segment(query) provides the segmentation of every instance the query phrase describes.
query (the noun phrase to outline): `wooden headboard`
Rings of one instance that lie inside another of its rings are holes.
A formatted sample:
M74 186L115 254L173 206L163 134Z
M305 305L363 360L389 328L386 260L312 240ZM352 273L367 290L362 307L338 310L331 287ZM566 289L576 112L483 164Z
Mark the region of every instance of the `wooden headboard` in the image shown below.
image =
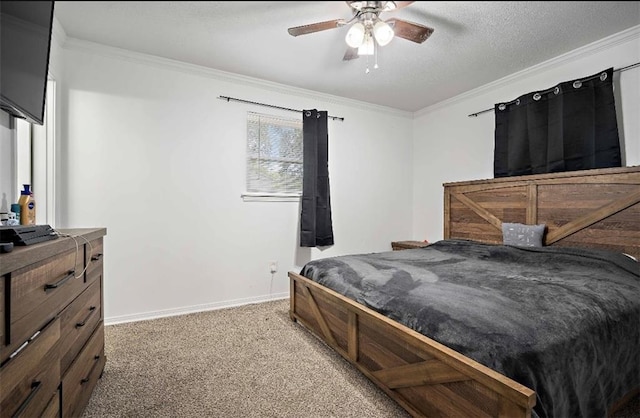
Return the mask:
M629 254L640 259L640 166L635 166L534 175L449 183L444 183L444 239L467 239L496 244L502 243L502 222L547 225L544 245L607 249Z

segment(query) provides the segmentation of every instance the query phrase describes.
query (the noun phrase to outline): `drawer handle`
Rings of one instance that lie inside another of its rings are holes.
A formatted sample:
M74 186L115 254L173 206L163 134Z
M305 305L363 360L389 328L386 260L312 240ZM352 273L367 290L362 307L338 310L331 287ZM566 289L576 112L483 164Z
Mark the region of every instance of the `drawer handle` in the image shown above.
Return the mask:
M11 360L12 359L19 354L22 350L36 339L41 333L45 328L49 327L50 323L51 325L55 319L55 316L48 321L42 329L37 331L27 340L14 351L9 357L7 361Z
M91 261L96 261L100 260L100 257L101 259L103 255L102 253L98 253L92 256L91 257Z
M46 291L50 289L55 289L59 287L69 280L75 277L75 270L71 270L66 273L66 274L67 275L57 282L53 284L45 284L44 289Z
M94 312L96 308L95 306L91 306L89 309L90 312L89 313L85 319L83 321L76 323L76 328L80 328L80 327L84 326Z
M89 382L95 368L98 364L98 360L100 359L100 355L95 355L94 358L95 362L92 367L87 376L88 377L83 378L80 383L83 384Z
M18 417L22 414L36 394L41 387L42 386L40 381L34 381L31 385L31 389L30 393L20 406L12 416L12 418Z

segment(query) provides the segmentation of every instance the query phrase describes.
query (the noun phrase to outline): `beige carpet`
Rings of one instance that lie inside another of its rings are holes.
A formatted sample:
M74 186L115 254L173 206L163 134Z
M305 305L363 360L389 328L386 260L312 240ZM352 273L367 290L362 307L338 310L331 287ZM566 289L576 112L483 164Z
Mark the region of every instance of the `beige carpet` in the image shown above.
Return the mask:
M362 418L371 417L410 417L407 413L345 360L288 318L288 299L227 309L118 325L107 326L105 336L107 362L102 378L98 383L82 418L105 417L289 417L295 418L352 417ZM640 417L640 402L638 397L614 418Z
M118 325L107 326L105 336L107 364L84 413L84 417L323 417L409 417L406 413L385 394L337 354L288 318L288 299L227 309Z

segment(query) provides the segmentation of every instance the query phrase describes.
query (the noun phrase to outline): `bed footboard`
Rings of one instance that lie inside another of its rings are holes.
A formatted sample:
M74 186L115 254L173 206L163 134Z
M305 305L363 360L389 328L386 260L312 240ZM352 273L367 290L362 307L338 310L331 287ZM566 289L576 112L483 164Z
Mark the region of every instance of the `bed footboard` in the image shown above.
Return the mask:
M290 283L290 317L311 331L357 368L413 416L530 417L536 399L534 391L392 320L298 274L289 271Z

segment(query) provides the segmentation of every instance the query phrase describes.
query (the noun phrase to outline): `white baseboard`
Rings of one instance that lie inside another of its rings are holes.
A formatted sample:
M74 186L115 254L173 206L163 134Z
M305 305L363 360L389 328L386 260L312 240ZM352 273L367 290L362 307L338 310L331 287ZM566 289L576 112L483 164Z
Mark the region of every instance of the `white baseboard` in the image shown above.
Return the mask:
M289 292L280 293L256 297L247 298L197 305L178 308L134 314L111 317L106 317L104 322L105 326L131 322L135 322L194 313L222 309L257 303L261 303L271 301L285 299L289 298Z

